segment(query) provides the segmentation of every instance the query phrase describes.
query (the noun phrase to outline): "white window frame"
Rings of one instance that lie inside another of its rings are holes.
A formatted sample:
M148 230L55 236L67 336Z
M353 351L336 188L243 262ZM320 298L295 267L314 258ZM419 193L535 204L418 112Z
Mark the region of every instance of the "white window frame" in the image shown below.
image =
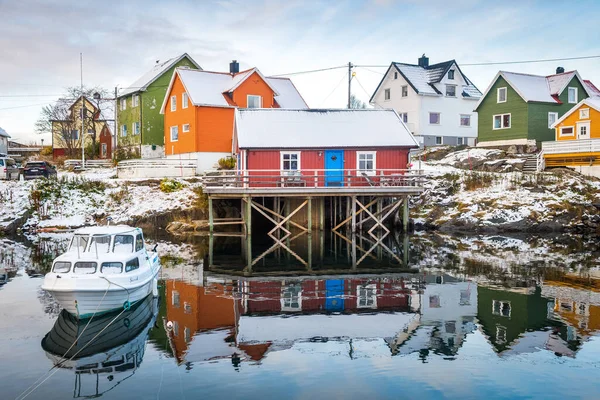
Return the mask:
M589 108L583 108L579 110L579 118L582 119L589 119Z
M126 98L122 98L120 101L120 109L123 110L121 111L126 110L127 106Z
M429 117L428 119L429 125L441 125L441 113L439 112L429 112ZM431 115L433 114L437 114L438 116L438 122L436 123L432 123L431 120Z
M401 97L408 97L408 85L403 85L401 88Z
M135 94L132 97L132 107L138 107L139 105L139 95Z
M552 125L558 120L558 112L548 112L548 128L551 129L552 129ZM551 124L550 120L550 116L552 115L554 116L554 120Z
M368 284L366 285L357 285L356 292L356 300L357 308L364 309L377 309L377 284ZM364 291L361 294L361 288ZM364 300L364 304L360 303Z
M391 99L391 89L389 88L385 88L384 91L384 101L390 101Z
M559 137L574 137L575 135L575 127L573 126L563 126L559 128ZM571 134L564 134L563 131L566 128L571 128L572 132Z
M262 96L258 95L254 95L248 94L247 97L247 108L262 108ZM250 102L250 98L258 98L259 107L249 107Z
M408 123L408 113L406 112L401 112L403 113L398 113L398 115L400 118L404 123Z
M507 100L507 87L502 87L497 89L497 103L505 103ZM500 94L502 90L504 93L504 100L500 100Z
M170 109L173 113L174 110L175 112L177 108L177 96L171 96Z
M447 97L456 97L456 89L457 85L450 84L446 84L448 85L445 85L445 90L446 88L445 95ZM448 89L449 87L453 87L454 89L454 95L449 95L448 93Z
M104 156L108 155L107 154L107 144L105 143L101 143L101 154Z
M182 93L182 109L186 109L188 108L189 98L187 92L183 92L185 93Z
M441 145L445 144L443 142L443 136L436 136L435 139L435 145ZM438 144L438 139L440 139L439 142Z
M121 137L126 137L127 135L127 126L128 125L124 124L122 125L121 126Z
M503 300L496 300L494 299L492 303L492 314L495 315L503 317L510 318L512 313L512 306L511 301ZM504 315L502 311L503 310L505 305L508 305L508 315ZM495 304L500 303L499 313L495 313Z
M174 290L172 292L172 299L171 303L173 307L178 308L180 307L180 295L178 291Z
M133 122L132 125L132 135L138 135L142 132L140 132L140 127L139 122Z
M464 144L464 138L462 137L458 137L457 140L457 145L460 146Z
M377 168L376 159L377 152L375 151L357 151L356 154L356 163L357 175L360 175L359 176L363 173L370 176L375 176L377 172ZM361 169L360 166L360 158L364 155L372 155L372 160L373 164L372 169Z
M455 78L455 70L451 69L448 72L448 79L450 80L454 80Z
M578 95L578 88L576 87L568 87L568 103L571 104L575 104L579 101L577 101ZM572 102L570 96L571 91L574 91L574 99Z
M185 132L189 132L190 128L190 124L188 122L187 124L183 124L182 127L182 132L187 133Z
M178 125L175 125L170 127L170 141L173 142L177 142L178 140ZM174 129L175 129L177 136L177 138L175 139L173 139L173 135Z
M299 151L280 151L280 170L283 171L300 171L301 169L301 152ZM297 155L297 169L284 169L284 155L289 155L287 154L291 155L293 154Z
M471 121L472 115L470 114L460 114L459 117L459 125L462 127L467 128L471 127ZM463 125L462 123L463 117L468 117L468 125Z
M492 126L493 130L499 130L506 129L510 129L512 125L512 117L511 113L506 113L502 114L497 114L493 115L492 122ZM501 125L503 125L504 118L502 118L506 115L510 115L509 126L505 127ZM500 126L501 124L500 128L496 128L495 125L495 119L496 117L500 117L501 122Z

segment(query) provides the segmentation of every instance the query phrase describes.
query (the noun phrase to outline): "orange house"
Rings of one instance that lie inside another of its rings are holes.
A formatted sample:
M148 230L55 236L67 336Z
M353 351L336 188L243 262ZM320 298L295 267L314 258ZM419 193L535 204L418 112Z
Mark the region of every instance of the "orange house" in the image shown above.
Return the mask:
M286 78L265 77L256 67L239 73L239 64L234 60L230 65L230 72L226 73L176 68L168 88L161 110L164 115L165 145L166 158L197 159L199 172L215 168L218 159L232 155L232 142L234 123L234 109L239 108L278 108L307 109L307 105L291 81Z
M542 143L543 154L546 166L564 166L573 167L586 174L600 176L600 97L596 96L582 100L555 122L552 126L555 130L555 141Z

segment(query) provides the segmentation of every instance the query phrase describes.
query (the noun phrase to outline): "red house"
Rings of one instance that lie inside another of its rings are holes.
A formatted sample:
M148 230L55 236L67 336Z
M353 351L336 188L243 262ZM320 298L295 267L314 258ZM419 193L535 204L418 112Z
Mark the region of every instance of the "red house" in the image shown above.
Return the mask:
M237 109L236 113L233 146L238 162L239 173L249 176L248 185L256 187L297 186L317 187L328 186L365 186L402 174L407 169L409 150L419 145L395 110L377 110L371 109L359 110L331 109L325 110L311 109L301 110L279 109Z

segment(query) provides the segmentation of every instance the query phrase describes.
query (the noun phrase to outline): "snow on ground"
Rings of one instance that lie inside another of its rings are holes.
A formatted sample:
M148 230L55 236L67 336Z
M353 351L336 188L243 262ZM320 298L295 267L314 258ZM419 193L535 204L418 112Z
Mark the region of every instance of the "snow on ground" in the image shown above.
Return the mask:
M29 207L29 194L32 182L26 182L8 181L0 180L0 231L11 223L15 219L24 215Z
M476 160L487 159L491 157L497 156L503 153L503 151L495 149L473 148L466 149L450 153L440 160L438 161L431 161L432 164L440 164L453 165L459 162L463 162L471 159Z

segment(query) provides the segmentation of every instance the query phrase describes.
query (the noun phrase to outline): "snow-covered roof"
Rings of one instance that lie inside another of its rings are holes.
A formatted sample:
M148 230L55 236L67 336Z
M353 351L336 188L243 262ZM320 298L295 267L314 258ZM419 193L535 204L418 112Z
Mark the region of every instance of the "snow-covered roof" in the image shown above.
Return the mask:
M586 105L600 112L600 97L590 97L581 101L575 105L569 110L550 127L554 128L560 124L571 115L579 109L582 105Z
M193 105L200 106L235 107L235 105L227 94L232 92L254 73L258 74L273 91L275 95L275 100L281 108L308 108L301 96L291 81L286 78L267 78L262 75L259 70L255 68L235 74L188 69L184 68L177 68L166 94L161 110L163 113L168 101L168 97L176 75L179 77Z
M239 148L326 148L373 147L418 147L418 143L394 110L371 109L357 110L334 109L316 110L262 109L237 109L236 114L236 138Z
M126 96L133 93L146 90L147 87L178 62L187 57L189 61L199 69L201 68L186 52L180 56L169 59L161 63L157 63L147 72L139 78L128 87L123 89L119 94L119 97Z
M394 62L390 65L390 69L395 68L406 80L411 87L420 95L425 95L442 96L443 94L436 88L435 84L440 82L444 77L449 69L454 65L462 76L467 84L463 87L462 96L468 98L479 98L482 94L473 83L462 72L455 60L451 60L431 65L424 67L418 65ZM372 102L375 95L388 74L387 72L369 101Z
M133 227L126 225L113 225L109 226L94 226L77 229L74 233L84 235L104 235L127 234L132 234L138 230L138 228Z
M10 138L10 137L6 131L0 127L0 137L3 137Z
M527 102L561 103L558 97L564 90L572 79L575 77L579 80L588 94L590 95L589 85L586 85L579 75L577 71L571 71L547 76L543 76L528 74L503 71L499 71L475 108L479 106L494 84L500 76L504 78L509 85Z
M587 90L590 97L600 97L600 89L599 89L589 80L584 80L584 84Z

